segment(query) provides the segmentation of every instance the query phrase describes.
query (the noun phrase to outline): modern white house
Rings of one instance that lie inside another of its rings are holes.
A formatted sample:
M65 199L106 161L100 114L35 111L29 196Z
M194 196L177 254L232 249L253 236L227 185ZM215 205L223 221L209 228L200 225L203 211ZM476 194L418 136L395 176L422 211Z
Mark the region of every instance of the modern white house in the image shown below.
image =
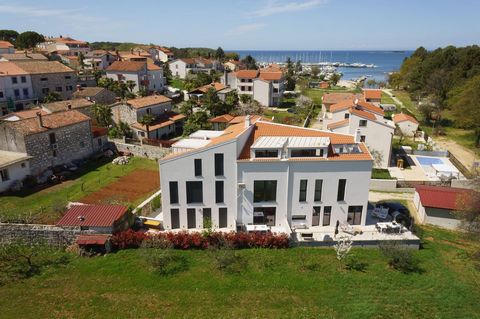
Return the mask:
M44 42L38 44L37 47L41 50L46 51L50 53L56 53L64 55L73 56L77 56L81 54L85 55L90 51L90 47L88 43L84 41L74 39L70 37L64 37L61 35L58 37L47 37Z
M21 182L26 176L30 174L30 165L29 161L32 157L27 155L26 153L13 152L0 150L0 193L9 190L12 185L16 182Z
M153 63L141 61L116 61L106 68L106 77L121 82L133 81L136 85L133 91L138 92L142 87L150 92L162 92L165 84L165 79L163 75L163 69Z
M248 70L240 70L236 72L224 73L224 75L221 79L221 83L233 89L236 89L239 95L243 94L250 96L264 106L278 106L281 102L285 88L285 80L282 71L270 71Z
M351 135L341 134L268 122L260 120L252 121L248 115L242 123L230 125L224 130L210 133L203 131L173 145L177 150L160 161L160 175L162 195L163 223L164 230L201 230L209 219L217 230L231 231L255 228L288 233L294 228L321 229L334 229L336 224L365 225L367 210L368 194L372 165L372 158L366 146Z
M134 132L135 137L140 139L144 138L157 139L166 139L170 135L175 134L181 131L183 126L184 115L173 112L172 107L171 99L162 95L154 95L150 96L144 97L129 100L125 102L120 102L113 105L112 110L113 121L117 124L121 122L128 123ZM139 122L146 114L154 116L154 120L148 127L149 134L147 137L147 127Z
M398 128L403 135L408 136L414 136L417 131L419 126L419 122L413 117L407 114L401 113L397 114L394 114L392 117L393 122L398 126Z
M384 118L384 112L381 108L369 103L356 99L352 100L346 100L330 106L330 112L326 112L323 119L324 129L334 132L346 134L353 134L359 136L359 140L365 143L374 157L374 163L376 167L385 168L389 166L391 155L391 147L395 126L393 122Z
M29 104L36 101L33 91L32 82L30 74L12 62L4 61L0 63L0 115L4 115L10 112L23 110Z

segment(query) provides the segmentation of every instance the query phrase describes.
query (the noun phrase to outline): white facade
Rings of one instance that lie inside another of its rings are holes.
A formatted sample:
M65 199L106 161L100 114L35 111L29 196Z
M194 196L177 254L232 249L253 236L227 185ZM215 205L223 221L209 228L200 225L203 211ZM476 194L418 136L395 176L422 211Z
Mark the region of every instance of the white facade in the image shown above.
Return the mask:
M259 125L277 127L283 130L288 126L259 121L254 124L241 123L228 127L222 136L213 138L210 144L165 158L160 163L160 175L162 194L163 223L165 230L180 229L202 230L204 216L210 217L215 228L225 230L235 230L239 227L254 224L262 224L287 230L299 223L306 227L335 227L336 222L347 223L350 210L355 218L348 222L357 225L365 225L372 160L365 147L354 143L356 150L363 149L364 159L333 160L329 156L327 150L332 144L325 146L301 145L295 148L298 152L316 150L308 159L292 157L293 140L291 138L298 130L302 130L302 137L311 133L313 137L325 133L317 130L295 128L292 136L270 138L273 144L284 139L285 144L278 147L278 157L261 158L257 157L276 148L266 146L261 143L252 146L250 138ZM193 194L200 181L202 196L187 204L187 192ZM223 172L215 172L219 165L223 165ZM242 158L251 151L250 159ZM353 136L343 137L353 142ZM190 182L197 182L194 188ZM230 134L235 136L226 139ZM177 213L179 218L176 225Z
M5 114L9 111L19 111L24 109L28 103L34 102L35 98L33 92L31 76L25 73L19 74L4 74L0 73L0 106L3 108L0 110L0 114ZM8 110L9 102L14 109ZM12 63L10 62L0 62L0 70L3 63Z
M133 90L134 93L138 93L141 87L145 87L147 90L155 92L162 92L164 88L165 80L163 76L163 69L148 70L146 68L137 72L126 71L106 70L106 77L112 79L116 81L124 82L131 81L135 82L135 86Z
M29 160L31 157L24 153L20 153L5 151L0 151L0 193L8 190L12 185L14 183L18 181L22 181L26 176L30 174L30 169Z
M395 120L395 116L399 116L395 114L393 118L395 123L398 127L403 135L411 137L415 135L415 134L418 129L419 124L416 122L406 119L407 120L397 121Z

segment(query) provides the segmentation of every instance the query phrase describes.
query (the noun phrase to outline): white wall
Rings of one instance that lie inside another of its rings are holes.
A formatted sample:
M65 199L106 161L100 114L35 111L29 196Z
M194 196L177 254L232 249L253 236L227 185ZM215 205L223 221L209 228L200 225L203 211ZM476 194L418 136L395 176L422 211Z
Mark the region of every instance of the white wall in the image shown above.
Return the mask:
M3 92L3 97L4 98L0 97L0 102L6 102L10 97L15 101L27 100L35 98L34 97L31 78L28 74L26 75L20 75L0 76L0 92ZM20 94L18 98L15 95L15 89L18 89ZM17 79L17 83L15 85L12 81L12 77L14 77ZM23 89L29 90L27 95L24 94ZM22 76L25 77L25 84L21 80ZM1 61L0 63L0 70L1 68Z
M163 91L164 83L163 70L149 70L148 73L149 84L149 88L147 88L151 91L155 91L160 92L158 91Z
M418 128L418 124L408 121L404 121L397 123L397 124L403 135L408 136L414 136L414 135Z
M258 79L254 79L253 92L254 90L253 97L254 99L264 106L272 106L272 88L269 82Z
M123 80L125 83L130 80L135 82L136 85L134 89L134 93L137 93L139 90L140 79L139 74L130 72L111 71L107 71L106 76L108 78L110 78L114 80L114 81L118 81L118 74L120 74L124 76Z
M169 67L173 77L178 77L184 80L187 74L186 67L186 63L181 60L177 60L169 63L168 66Z
M3 168L0 168L0 170L4 170L5 168L8 172L9 178L9 180L5 181L0 180L0 192L3 192L9 189L13 182L20 180L20 181L24 179L26 176L30 174L30 169L29 162L30 161L26 160L21 162L13 164ZM25 167L22 167L22 163L23 165Z

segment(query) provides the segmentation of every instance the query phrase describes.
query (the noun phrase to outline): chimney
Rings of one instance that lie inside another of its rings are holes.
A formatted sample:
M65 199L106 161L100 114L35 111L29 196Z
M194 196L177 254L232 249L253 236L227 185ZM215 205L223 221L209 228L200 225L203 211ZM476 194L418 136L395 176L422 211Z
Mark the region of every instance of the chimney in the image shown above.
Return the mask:
M37 120L39 127L44 127L43 125L43 121L41 112L36 112Z
M250 115L246 115L245 120L245 128L251 127L250 126L251 124Z
M357 127L355 134L355 141L356 143L360 143L361 139L361 130L358 128Z
M357 98L354 100L354 105L357 106L359 101Z
M82 91L82 89L81 85L76 85L76 90L77 92Z
M131 48L130 51L131 54L133 54L133 48Z
M71 103L68 103L66 107L67 107L67 110L71 110L72 108L72 107Z

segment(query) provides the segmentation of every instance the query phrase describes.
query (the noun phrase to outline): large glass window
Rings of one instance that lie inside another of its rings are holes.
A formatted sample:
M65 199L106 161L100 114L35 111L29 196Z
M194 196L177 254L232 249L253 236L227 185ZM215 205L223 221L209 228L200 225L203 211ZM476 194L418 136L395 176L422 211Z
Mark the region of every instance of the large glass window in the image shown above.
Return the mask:
M223 176L224 174L224 154L222 153L216 153L215 156L215 176Z
M275 180L263 180L259 181L254 181L254 202L273 201L277 200L276 199L276 195L277 181Z
M179 213L179 209L172 209L170 210L171 218L171 227L172 229L176 229L180 228Z
M192 229L192 228L196 228L196 209L194 208L188 208L187 211L187 228Z
M226 228L228 223L228 221L227 208L219 208L219 227L222 228Z
M315 206L313 207L312 218L312 226L319 226L320 220L320 213L321 207L319 206Z
M179 202L178 197L178 182L174 181L170 181L172 182L169 182L170 203L171 204L176 204Z
M347 222L352 225L360 225L361 223L363 206L349 206L348 209L348 213Z
M340 179L338 184L337 201L344 201L345 196L346 180L347 179Z
M187 199L187 203L202 203L203 201L203 195L202 182L200 181L187 181L186 184Z
M254 209L254 213L253 222L255 225L259 225L275 226L275 217L276 208L274 207L257 207L255 208Z
M299 150L292 150L291 153L291 157L316 157L316 150L314 149L301 149Z
M367 125L367 120L359 120L359 126L362 127L366 127Z
M300 181L299 197L299 201L301 202L305 202L306 201L307 191L307 186L308 180L304 179L303 179L301 180Z
M314 201L321 201L322 199L322 194L323 180L321 179L317 180L315 180L315 186L314 197Z
M255 157L258 158L277 158L278 156L278 150L256 150L255 153Z
M202 176L202 160L200 159L196 159L195 158L194 163L195 176Z
M223 203L224 201L224 181L216 181L215 184L215 193L216 203Z
M325 206L324 208L323 217L323 221L322 225L325 226L330 226L331 220L331 211L332 207L330 206Z

